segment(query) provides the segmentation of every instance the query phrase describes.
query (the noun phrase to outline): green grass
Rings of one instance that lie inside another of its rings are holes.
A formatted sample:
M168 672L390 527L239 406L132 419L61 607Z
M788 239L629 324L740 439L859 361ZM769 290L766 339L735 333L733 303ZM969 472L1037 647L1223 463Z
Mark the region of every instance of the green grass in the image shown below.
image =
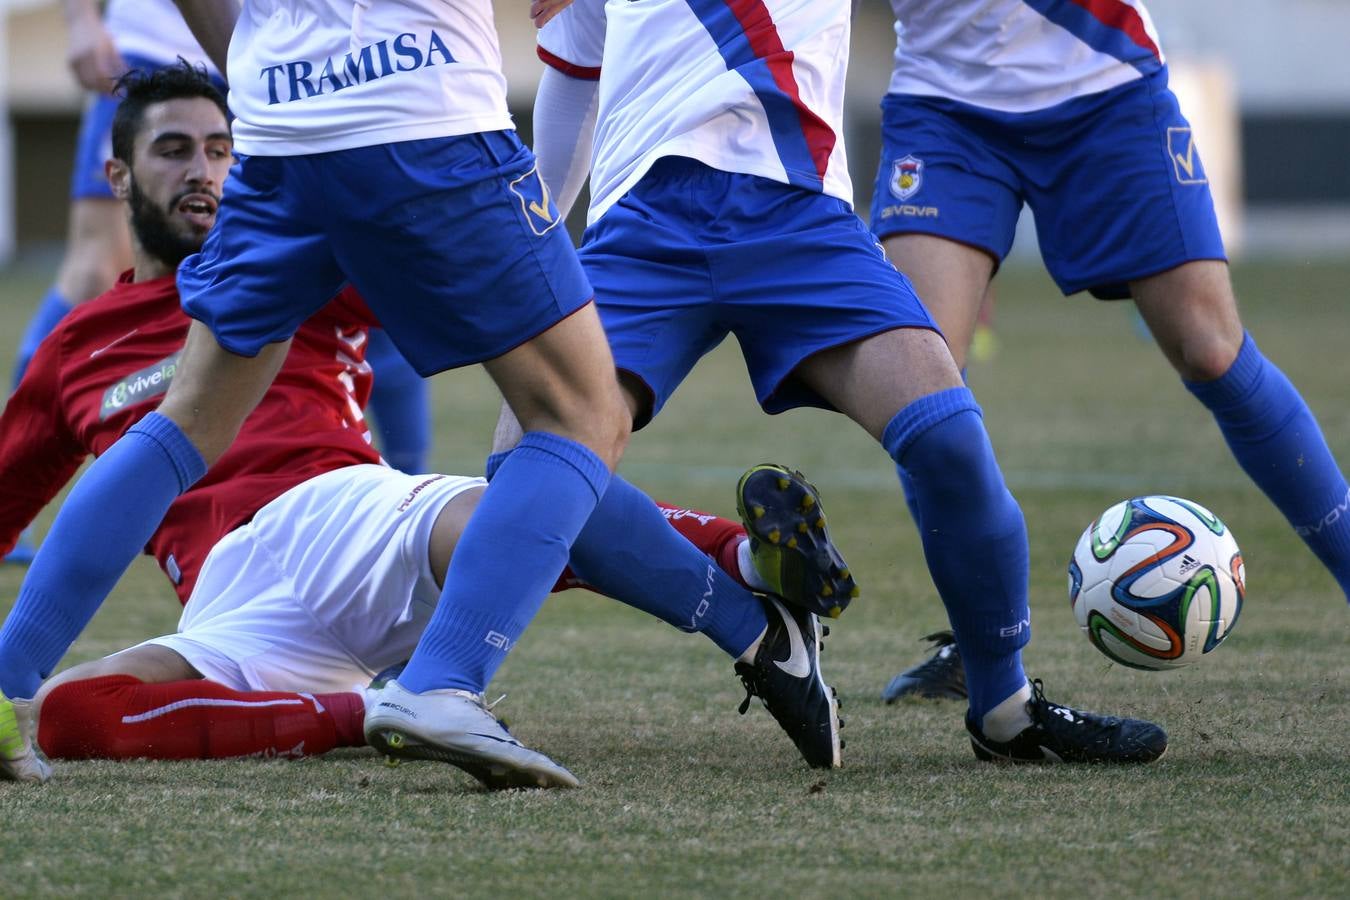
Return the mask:
M768 418L756 412L735 347L722 347L699 368L655 425L635 437L623 471L657 497L734 514L733 480L745 466L767 459L799 465L820 485L838 538L863 585L863 596L836 625L824 662L845 703L846 769L824 774L805 769L763 709L735 715L741 692L726 661L705 638L687 636L604 599L574 592L551 600L493 685L517 734L575 770L585 783L577 792L484 794L459 770L427 763L388 768L367 751L299 762L64 763L46 788L0 787L0 896L514 895L1332 897L1350 895L1350 783L1346 598L1233 463L1209 418L1132 327L1128 306L1060 299L1044 276L1013 271L1000 278L999 357L970 371L1010 482L1025 509L1031 534L1034 635L1026 665L1057 700L1160 720L1173 736L1167 758L1149 768L996 768L974 761L955 705L882 705L877 694L890 675L921 658L920 636L944 620L886 457L850 423L814 410ZM1152 674L1111 666L1079 634L1066 604L1064 564L1081 528L1112 501L1148 491L1188 495L1217 511L1236 533L1246 558L1250 593L1240 626L1213 658L1176 673ZM1303 389L1340 457L1350 462L1345 292L1350 266L1244 268L1236 273L1246 320L1266 350ZM178 606L157 568L142 559L68 657L73 663L174 628ZM497 402L478 371L437 379L437 468L479 471ZM46 273L15 273L0 291L0 332L15 334ZM21 573L0 569L0 606L13 599Z

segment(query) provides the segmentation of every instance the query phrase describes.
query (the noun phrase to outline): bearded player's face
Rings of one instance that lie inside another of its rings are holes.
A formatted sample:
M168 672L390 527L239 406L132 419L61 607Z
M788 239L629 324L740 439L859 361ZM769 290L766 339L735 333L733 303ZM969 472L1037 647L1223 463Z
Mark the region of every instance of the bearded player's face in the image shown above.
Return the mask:
M129 166L117 160L110 161L108 175L115 192L130 204L132 230L143 249L172 268L199 249L215 221L223 184L234 159L229 126L217 105L207 99L192 97L165 101L146 108Z

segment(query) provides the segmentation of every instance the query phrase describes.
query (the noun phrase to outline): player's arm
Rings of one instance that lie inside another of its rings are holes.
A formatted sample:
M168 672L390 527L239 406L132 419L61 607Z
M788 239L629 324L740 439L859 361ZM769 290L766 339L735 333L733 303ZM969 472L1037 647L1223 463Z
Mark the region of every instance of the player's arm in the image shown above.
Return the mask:
M60 382L58 330L40 345L18 387L8 400L0 417L0 556L8 554L22 532L73 476L88 453L71 430L63 412Z
M174 0L195 38L220 72L226 74L229 43L240 12L240 0Z
M539 173L562 215L566 216L579 195L589 173L598 102L598 81L565 75L553 67L546 67L540 81L533 112L534 150L537 160Z
M546 66L537 92L533 117L534 137L539 173L561 213L565 216L576 199L589 173L599 97L598 86L606 34L604 0L576 0L539 32L537 53Z
M89 90L101 93L110 93L115 81L126 70L126 65L105 26L96 0L64 0L63 9L68 35L67 64L81 86Z

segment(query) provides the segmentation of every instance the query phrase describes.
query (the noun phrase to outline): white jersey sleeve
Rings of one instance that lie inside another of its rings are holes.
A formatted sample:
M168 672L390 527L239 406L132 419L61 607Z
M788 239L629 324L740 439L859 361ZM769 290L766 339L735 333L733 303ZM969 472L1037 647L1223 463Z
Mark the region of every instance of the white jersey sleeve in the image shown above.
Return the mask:
M540 57L557 68L576 67L599 76L599 102L591 177L592 202L588 218L596 220L641 179L655 161L668 155L690 158L722 171L757 176L853 201L842 136L842 110L850 31L850 0L578 0L541 30Z
M539 31L537 47L538 56L547 65L571 77L595 80L600 78L606 34L605 0L575 0L572 4L556 16Z
M1004 112L1017 113L1046 108L1079 96L1101 92L1161 70L1165 62L1155 28L1141 0L890 0L896 19L897 46L889 93L941 97Z

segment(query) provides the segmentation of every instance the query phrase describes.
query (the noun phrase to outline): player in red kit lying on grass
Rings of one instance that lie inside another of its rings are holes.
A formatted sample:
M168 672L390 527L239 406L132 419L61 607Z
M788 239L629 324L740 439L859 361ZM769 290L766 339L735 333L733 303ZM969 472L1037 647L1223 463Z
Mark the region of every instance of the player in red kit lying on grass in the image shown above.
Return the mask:
M483 491L483 479L432 474L408 475L387 467L372 447L362 412L372 381L363 356L373 317L359 297L346 289L300 329L280 373L227 452L202 480L177 499L147 545L186 605L178 632L63 672L43 685L32 705L17 705L19 731L55 758L202 758L315 755L339 746L363 746L364 684L373 674L410 656L434 607L457 539ZM223 101L192 69L182 67L130 84L126 109L135 147L109 162L110 181L130 208L136 265L113 289L70 314L41 346L0 419L0 553L73 476L88 454L100 454L159 400L172 380L190 320L181 309L173 273L209 231L233 154ZM692 578L701 584L714 560L739 580L758 581L741 526L725 519L670 507L666 516L702 553ZM594 587L634 601L644 578L675 578L676 561L628 561L620 581ZM0 774L16 780L44 780L48 767L35 754L0 746ZM774 605L745 586L743 609L727 611L752 621ZM516 744L542 768L565 769ZM671 622L718 638L704 623ZM558 588L589 585L565 572ZM784 629L774 624L752 649ZM495 787L492 773L473 773Z

